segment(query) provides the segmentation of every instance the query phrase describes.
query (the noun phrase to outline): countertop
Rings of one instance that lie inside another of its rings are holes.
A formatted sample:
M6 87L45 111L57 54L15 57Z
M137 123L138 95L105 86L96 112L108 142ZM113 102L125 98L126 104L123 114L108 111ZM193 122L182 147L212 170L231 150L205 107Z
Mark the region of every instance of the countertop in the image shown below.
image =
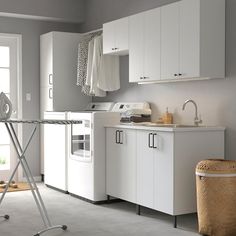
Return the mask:
M157 131L170 132L180 132L207 131L223 131L227 128L220 126L208 126L201 125L197 126L191 125L177 125L179 124L173 125L159 125L151 123L152 124L148 124L130 123L119 123L121 124L113 125L105 125L105 128L109 128L126 129L145 130Z

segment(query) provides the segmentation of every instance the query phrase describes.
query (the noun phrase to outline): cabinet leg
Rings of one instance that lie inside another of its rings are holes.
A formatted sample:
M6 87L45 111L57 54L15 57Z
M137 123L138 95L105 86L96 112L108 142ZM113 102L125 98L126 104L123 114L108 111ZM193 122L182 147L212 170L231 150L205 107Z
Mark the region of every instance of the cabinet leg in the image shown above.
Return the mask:
M136 205L136 214L139 215L141 214L141 206L140 205Z
M109 204L111 199L110 195L107 195L107 201Z
M174 216L174 223L173 224L174 228L177 228L177 216Z

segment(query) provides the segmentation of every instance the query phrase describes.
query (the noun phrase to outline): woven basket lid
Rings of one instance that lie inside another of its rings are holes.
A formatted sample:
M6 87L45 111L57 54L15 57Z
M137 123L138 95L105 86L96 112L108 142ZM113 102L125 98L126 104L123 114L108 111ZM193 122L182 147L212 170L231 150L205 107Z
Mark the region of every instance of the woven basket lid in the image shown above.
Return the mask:
M235 174L236 172L236 161L227 160L219 159L207 159L209 160L204 160L198 163L196 167L196 171L200 173L219 174Z

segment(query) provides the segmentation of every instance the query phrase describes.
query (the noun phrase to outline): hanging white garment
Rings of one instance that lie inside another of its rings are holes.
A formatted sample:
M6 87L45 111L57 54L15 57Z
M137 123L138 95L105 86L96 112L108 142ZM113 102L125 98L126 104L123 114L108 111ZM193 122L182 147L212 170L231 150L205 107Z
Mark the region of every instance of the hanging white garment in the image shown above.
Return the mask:
M77 75L77 85L81 87L81 90L84 94L89 95L90 95L90 90L89 86L86 85L87 67L88 55L88 47L90 40L99 35L101 35L102 31L98 31L98 32L91 33L83 35L79 43L78 48L78 56Z
M114 91L120 89L120 85L119 60L119 56L117 56L103 55L103 40L102 35L95 37L95 42L94 46L97 51L97 53L100 57L99 70L98 72L97 85L98 88L104 91Z
M88 54L87 67L86 80L85 84L88 86L91 86L91 82L92 66L93 60L94 44L94 39L93 39L89 42L88 49Z
M104 91L103 91L97 87L97 82L99 70L100 62L100 57L99 53L97 49L96 42L96 37L89 42L88 51L88 61L87 68L86 85L90 86L90 94L94 96L102 97L106 96L106 92Z

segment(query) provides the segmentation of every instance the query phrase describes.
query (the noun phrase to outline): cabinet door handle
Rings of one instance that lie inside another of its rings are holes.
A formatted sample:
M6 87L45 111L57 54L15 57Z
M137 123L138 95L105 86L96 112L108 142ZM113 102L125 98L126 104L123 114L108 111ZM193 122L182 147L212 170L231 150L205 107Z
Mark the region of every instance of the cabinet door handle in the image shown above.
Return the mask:
M140 77L141 80L145 78L144 77Z
M182 74L180 73L177 75L182 76Z
M118 136L119 134L119 130L116 130L115 136L115 140L116 144L119 144Z
M53 85L53 74L49 74L48 80L49 84L49 85Z
M49 99L52 99L53 97L53 92L52 88L49 88Z
M149 79L149 77L143 77L143 79Z
M174 74L175 77L179 76L177 75L179 74Z
M148 135L148 146L149 148L153 148L153 146L151 144L151 136L154 134L150 133Z
M119 144L123 144L123 131L119 131Z
M157 134L155 132L152 136L152 140L153 144L152 148L157 149L157 146L155 146L155 136L157 136Z

